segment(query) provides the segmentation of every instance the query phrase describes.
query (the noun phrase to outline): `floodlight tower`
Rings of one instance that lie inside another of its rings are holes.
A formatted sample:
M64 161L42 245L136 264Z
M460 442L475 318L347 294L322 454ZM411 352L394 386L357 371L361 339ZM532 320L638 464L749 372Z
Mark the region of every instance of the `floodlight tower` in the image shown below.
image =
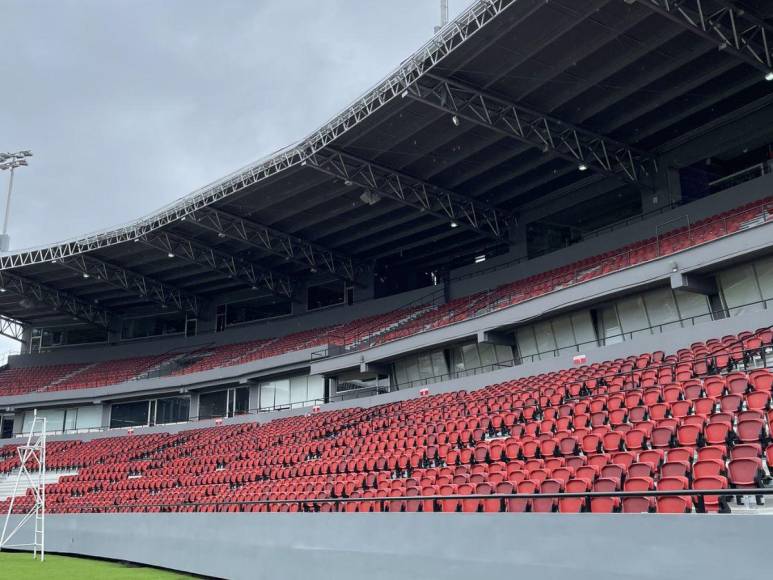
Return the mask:
M435 33L439 32L448 22L448 0L440 0L440 24L433 29Z
M0 170L10 170L9 182L7 191L5 212L2 231L0 235L0 252L8 252L10 245L10 238L7 232L8 228L12 192L13 188L14 172L16 168L29 165L27 159L32 156L32 152L28 150L24 150L13 153L0 153Z

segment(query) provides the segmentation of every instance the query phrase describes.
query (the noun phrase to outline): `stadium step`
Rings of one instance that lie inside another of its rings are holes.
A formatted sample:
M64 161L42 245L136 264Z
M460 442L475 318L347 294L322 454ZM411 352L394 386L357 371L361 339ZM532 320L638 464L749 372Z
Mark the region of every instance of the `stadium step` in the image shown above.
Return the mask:
M20 470L16 469L5 475L0 475L0 501L3 501L13 496L16 483L16 477ZM77 475L79 470L49 471L45 473L43 478L45 485L51 485L59 482L60 478L69 475ZM23 479L20 483L15 495L17 498L25 495L29 487Z
M44 391L51 387L65 382L86 372L90 369L98 365L98 362L94 362L78 368L69 373L62 376L53 381L40 390Z
M347 350L355 350L365 343L369 343L381 336L385 335L400 328L405 325L421 317L434 309L435 305L427 305L426 307L420 308L401 319L396 321L390 325L379 329L379 330L359 340L357 340L347 347Z

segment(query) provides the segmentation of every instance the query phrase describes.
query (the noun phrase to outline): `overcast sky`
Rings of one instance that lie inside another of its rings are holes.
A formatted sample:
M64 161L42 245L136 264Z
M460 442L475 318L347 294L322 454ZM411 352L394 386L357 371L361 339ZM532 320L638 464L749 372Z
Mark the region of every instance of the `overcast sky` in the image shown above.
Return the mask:
M0 151L33 150L30 167L17 170L9 231L13 250L45 244L127 222L148 213L224 175L307 135L377 82L430 37L439 19L439 0L207 0L3 0L0 21ZM451 18L472 0L450 0ZM0 183L4 195L8 174L2 173ZM0 343L0 350L6 350L11 343Z

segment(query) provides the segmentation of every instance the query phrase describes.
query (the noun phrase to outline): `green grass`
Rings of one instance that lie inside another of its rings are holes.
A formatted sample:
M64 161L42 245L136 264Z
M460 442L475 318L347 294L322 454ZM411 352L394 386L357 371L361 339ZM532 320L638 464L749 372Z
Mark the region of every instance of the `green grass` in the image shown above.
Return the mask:
M192 576L146 567L129 565L113 562L55 555L46 555L44 563L33 559L31 553L18 553L0 552L0 579L27 580L168 580L193 578Z

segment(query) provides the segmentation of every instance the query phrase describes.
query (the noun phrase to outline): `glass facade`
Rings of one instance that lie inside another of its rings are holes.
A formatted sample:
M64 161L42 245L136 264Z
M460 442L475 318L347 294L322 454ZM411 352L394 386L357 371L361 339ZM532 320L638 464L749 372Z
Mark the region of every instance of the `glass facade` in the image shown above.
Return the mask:
M148 425L149 415L149 400L135 402L112 404L111 411L110 428L122 428Z
M216 418L228 416L227 415L228 390L223 390L199 395L199 406L198 419L204 419Z
M259 383L259 402L260 410L300 407L315 403L324 402L325 392L325 378L319 375L297 375L292 377L267 381Z
M155 424L162 424L183 422L188 420L190 415L190 399L187 397L170 397L156 400Z

